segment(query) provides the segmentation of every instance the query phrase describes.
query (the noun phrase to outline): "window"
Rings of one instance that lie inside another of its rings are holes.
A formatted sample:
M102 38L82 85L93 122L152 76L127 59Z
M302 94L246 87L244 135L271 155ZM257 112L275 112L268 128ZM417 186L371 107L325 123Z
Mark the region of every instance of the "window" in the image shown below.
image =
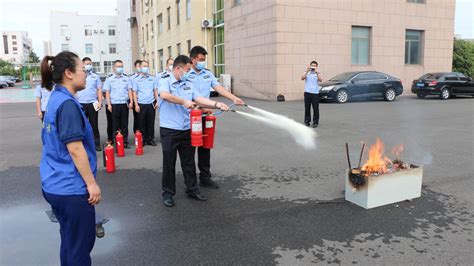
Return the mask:
M217 78L221 74L225 72L225 68L224 45L224 0L215 0L214 8L215 8L213 16L216 23L214 29L214 38L213 43L214 55L214 72Z
M93 69L93 73L94 72L96 73L101 72L100 67L100 62L92 62Z
M107 74L112 72L113 61L104 61L104 73L106 73Z
M171 18L170 11L170 7L168 7L167 10L167 21L168 25L166 26L168 26L168 30L172 29L171 28Z
M170 46L168 46L168 57L171 58L172 58L172 47Z
M163 49L161 49L158 51L159 55L159 70L161 73L164 69L164 62L163 64L164 60L163 62L164 58Z
M17 51L18 50L17 47L13 47L13 51Z
M69 51L69 44L61 44L61 50L64 51Z
M387 76L384 75L379 73L368 73L366 74L368 79L371 80L382 80L387 79Z
M177 55L181 55L181 43L178 43L177 46Z
M154 38L154 22L152 19L150 23L151 27L152 38Z
M427 1L423 0L407 0L408 3L414 3L423 4Z
M155 66L155 61L154 52L152 52L151 54L152 62L152 66L151 64L152 69L156 69Z
M92 54L93 52L93 45L91 44L85 44L85 53L88 54Z
M85 25L84 28L84 35L87 36L92 36L92 26L88 25Z
M8 37L7 35L3 35L4 52L4 54L9 54L8 43Z
M370 27L362 27L352 26L352 35L351 60L353 65L368 65L370 61Z
M68 36L69 34L68 26L66 25L60 25L60 35L63 36Z
M224 0L215 0L215 3L214 8L215 6L214 15L214 20L216 27L224 23Z
M423 47L422 39L423 31L415 30L406 30L405 51L405 64L421 64L422 52L423 50L422 45Z
M146 38L147 42L149 39L149 35L148 24L146 24Z
M108 35L111 36L115 36L116 34L116 29L115 25L109 25L108 28Z
M12 39L16 40L14 39L16 39L16 35L12 35Z
M109 53L111 54L115 54L116 52L116 44L114 43L110 43L109 46Z
M144 27L142 27L142 32L141 30L142 36L142 43L144 43L144 38L145 34L144 31Z
M177 25L181 24L180 23L180 0L176 0L176 4L177 20Z
M187 52L189 55L191 48L191 40L187 40Z
M191 0L186 0L186 19L189 20L191 19Z
M12 45L17 45L17 43L18 42L14 41L13 40Z
M446 81L457 81L459 80L457 76L453 75L447 75L445 78Z
M160 16L159 14L157 18L158 24L158 33L161 34L163 33L163 21L162 14L160 14Z
M464 74L460 73L457 73L460 80L463 81L469 81L468 76L467 78Z
M242 0L233 0L233 6L237 6L242 4Z

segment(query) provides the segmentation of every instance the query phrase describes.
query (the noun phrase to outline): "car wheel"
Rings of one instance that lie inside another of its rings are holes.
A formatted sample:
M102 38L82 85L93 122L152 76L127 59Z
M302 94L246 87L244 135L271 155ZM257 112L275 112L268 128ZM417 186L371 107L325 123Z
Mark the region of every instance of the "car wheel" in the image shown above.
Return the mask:
M417 96L419 99L423 99L427 96L425 94L419 93L418 92Z
M343 89L341 89L337 91L336 96L336 102L339 103L345 103L347 102L349 98L349 94L348 94L347 90Z
M440 93L440 99L445 100L449 99L450 97L450 92L448 88L443 88Z
M387 101L394 101L396 97L396 93L394 89L392 88L387 88L384 94L384 99Z

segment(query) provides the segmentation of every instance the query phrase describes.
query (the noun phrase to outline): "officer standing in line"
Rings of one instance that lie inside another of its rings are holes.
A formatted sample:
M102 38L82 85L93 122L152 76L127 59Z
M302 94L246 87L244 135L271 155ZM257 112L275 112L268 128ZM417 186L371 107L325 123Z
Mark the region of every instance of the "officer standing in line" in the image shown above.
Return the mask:
M106 114L107 128L107 143L113 143L114 138L113 135L112 115L112 113L107 109L109 108L104 108ZM104 89L104 87L102 87L102 94L104 101L106 98L106 92ZM114 74L115 73L111 73L106 77L108 78L113 76Z
M129 149L130 148L128 140L128 131L129 109L133 109L133 96L131 86L130 78L123 74L123 61L119 60L115 60L113 66L113 75L107 78L103 88L106 92L107 108L112 115L112 124L114 139L118 131L121 130L124 140L124 149Z
M167 77L172 72L174 60L172 58L168 58L170 59L167 59L166 64L164 71L160 72L159 71L155 77L154 83L154 87L157 91L158 89L159 81L163 78Z
M151 75L149 75L149 65L147 61L142 61L141 66L141 75L132 80L132 86L134 102L138 104L135 105L135 110L139 116L139 128L142 133L144 137L143 145L158 146L154 140L155 135L154 133L156 110L158 106L158 94L157 90L154 86L154 77Z
M189 81L192 82L197 92L201 95L207 98L210 98L211 87L222 96L234 102L234 104L241 105L245 104L242 100L231 93L221 86L212 72L206 69L206 58L207 52L202 46L194 46L190 52L190 56L192 63L192 68L189 75ZM212 175L210 171L210 150L199 146L198 151L198 166L200 173L199 175L200 179L200 185L206 187L214 189L219 188L218 184L211 179Z
M41 84L38 84L35 88L34 95L36 98L36 108L38 117L43 121L48 101L51 94L51 91L41 86Z
M190 123L190 109L195 107L196 103L201 106L209 108L216 108L227 111L229 107L223 103L216 102L202 96L196 92L193 85L188 79L191 66L191 60L186 55L180 55L174 60L173 71L165 77L161 79L158 87L160 103L160 132L163 155L163 174L162 176L163 202L165 206L170 207L174 206L174 202L173 197L176 193L175 170L177 155L179 153L181 164L186 186L186 192L189 197L196 200L203 201L207 200L206 196L201 195L197 183L196 169L194 156L195 152L195 148L191 146Z
M135 106L133 109L133 131L134 135L135 133L139 128L139 116L137 112L135 111L135 107L139 105L138 104L137 102L134 102ZM141 68L140 67L142 60L136 60L134 63L134 65L136 72L130 76L130 80L133 80L139 76L140 76L141 72Z
M318 127L319 121L319 86L318 82L322 82L321 74L317 71L318 63L315 61L311 61L309 66L307 68L306 72L301 76L301 80L305 80L305 84L304 101L305 107L304 122L306 126L310 126L311 118L311 114L310 110L312 105L313 111L313 122L312 127L314 128Z
M87 73L85 90L77 91L76 97L79 102L83 107L85 113L93 129L94 134L94 138L96 151L101 151L100 140L100 135L98 127L98 112L102 105L102 95L101 90L102 84L99 75L92 71L92 60L88 57L84 57L82 60ZM96 103L98 111L94 105Z

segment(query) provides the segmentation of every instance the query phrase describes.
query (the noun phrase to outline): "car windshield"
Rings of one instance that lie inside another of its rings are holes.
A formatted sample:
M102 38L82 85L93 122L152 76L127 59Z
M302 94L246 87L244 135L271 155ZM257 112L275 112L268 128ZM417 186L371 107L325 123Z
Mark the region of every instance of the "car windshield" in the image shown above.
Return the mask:
M331 81L345 81L349 79L357 73L353 72L347 72L345 73L344 73L337 75L334 77L328 80Z
M436 80L440 78L444 73L429 73L424 75L419 79L430 80Z

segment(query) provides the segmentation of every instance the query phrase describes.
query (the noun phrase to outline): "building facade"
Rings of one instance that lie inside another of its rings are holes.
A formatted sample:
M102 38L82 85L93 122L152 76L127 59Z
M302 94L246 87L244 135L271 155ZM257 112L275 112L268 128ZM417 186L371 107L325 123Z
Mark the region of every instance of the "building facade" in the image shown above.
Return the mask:
M217 74L224 73L231 75L233 92L238 95L275 101L278 94L283 94L287 100L299 100L303 98L304 83L300 78L311 60L319 62L319 70L326 80L340 73L351 71L370 70L385 72L401 79L406 92L410 89L411 81L427 72L450 71L452 66L455 0L275 0L192 0L137 0L138 39L141 56L149 61L155 70L160 71L166 59L187 52L188 46L203 45L210 54L207 66ZM212 19L212 27L202 28L202 19Z
M29 55L32 50L32 40L28 37L28 33L25 31L2 31L2 49L0 49L0 59L7 61L14 64L20 64L24 63L28 61Z
M196 45L202 45L209 53L207 60L209 69L214 67L213 36L215 26L213 22L214 5L215 1L209 0L136 0L136 12L138 27L139 56L143 59L149 61L152 71L157 72L163 71L163 68L168 58L174 58L178 55L183 54L189 55L189 50Z
M62 51L70 51L78 54L81 58L86 56L92 58L94 71L105 75L111 73L112 69L113 61L119 59L124 60L127 50L125 47L129 47L127 42L119 45L119 41L122 37L118 38L117 16L102 16L80 15L76 12L63 12L53 11L50 18L51 36L51 50L52 54L56 54ZM127 68L130 69L130 64Z

